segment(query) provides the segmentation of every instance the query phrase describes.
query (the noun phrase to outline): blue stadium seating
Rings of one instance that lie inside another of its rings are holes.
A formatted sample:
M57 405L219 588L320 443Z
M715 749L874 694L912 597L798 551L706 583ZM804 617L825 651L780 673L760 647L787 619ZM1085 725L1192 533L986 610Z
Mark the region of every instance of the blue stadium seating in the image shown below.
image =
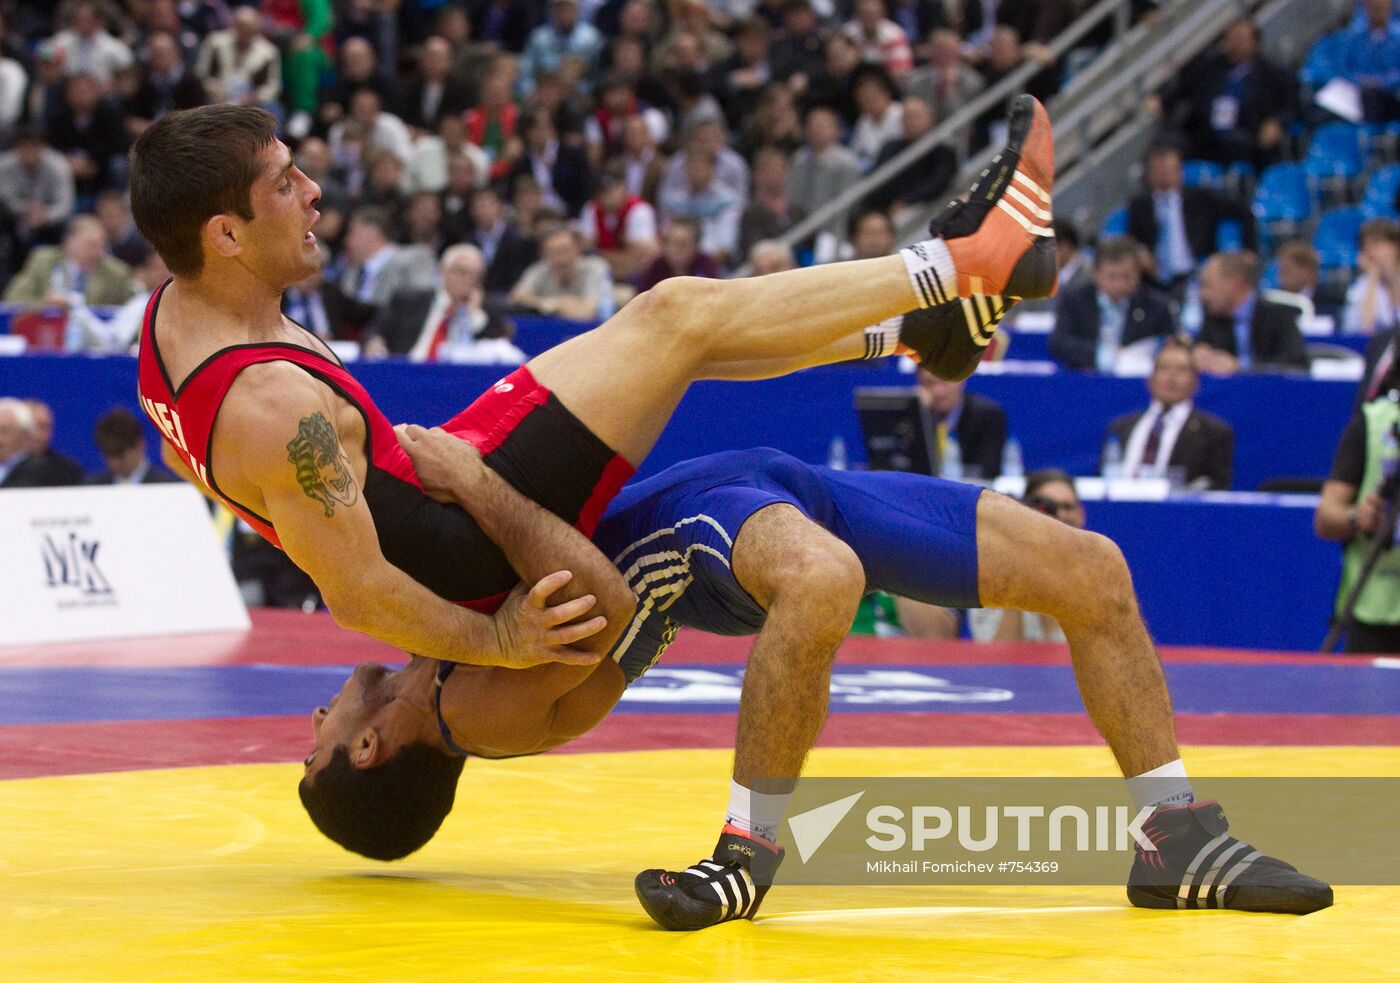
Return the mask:
M1224 171L1220 164L1213 161L1192 159L1184 161L1183 166L1184 183L1188 186L1201 186L1218 187L1222 182Z
M1340 73L1343 38L1343 32L1339 31L1321 37L1310 49L1300 73L1301 80L1307 85L1315 89L1321 87Z
M1217 251L1232 251L1244 249L1244 239L1242 226L1239 222L1232 220L1222 220L1217 227L1216 246Z
M1392 164L1376 170L1370 174L1361 204L1361 209L1367 218L1382 217L1396 217L1395 201L1397 190L1400 190L1400 164Z
M1261 275L1261 287L1265 289L1275 289L1279 287L1278 276L1278 261L1275 259L1269 262L1264 268Z
M1304 162L1305 173L1314 180L1343 179L1349 180L1361 174L1364 159L1362 130L1358 125L1342 122L1323 124L1313 132Z
M1101 236L1113 236L1126 235L1128 227L1128 210L1126 206L1118 209L1108 215L1105 219L1101 228Z
M1307 177L1302 165L1290 162L1273 165L1263 171L1256 185L1253 209L1257 219L1262 223L1300 223L1306 221L1311 212L1312 201L1308 188Z
M1318 251L1323 269L1349 269L1355 265L1357 256L1357 235L1365 216L1361 207L1349 206L1331 210L1321 216L1314 237L1314 246Z

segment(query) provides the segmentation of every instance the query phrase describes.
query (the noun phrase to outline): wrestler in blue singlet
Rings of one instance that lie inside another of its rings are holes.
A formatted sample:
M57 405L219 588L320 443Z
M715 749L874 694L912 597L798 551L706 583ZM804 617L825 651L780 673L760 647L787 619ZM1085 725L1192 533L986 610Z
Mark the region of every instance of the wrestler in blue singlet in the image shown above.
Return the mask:
M724 635L751 635L762 626L766 613L737 582L731 570L732 545L747 517L770 504L789 503L851 547L863 564L869 590L882 590L912 599L952 607L979 607L975 511L980 488L925 476L894 472L853 472L808 465L770 447L711 455L678 464L653 477L628 485L612 502L594 536L595 544L616 564L640 599L637 613L612 654L630 683L657 661L682 625Z

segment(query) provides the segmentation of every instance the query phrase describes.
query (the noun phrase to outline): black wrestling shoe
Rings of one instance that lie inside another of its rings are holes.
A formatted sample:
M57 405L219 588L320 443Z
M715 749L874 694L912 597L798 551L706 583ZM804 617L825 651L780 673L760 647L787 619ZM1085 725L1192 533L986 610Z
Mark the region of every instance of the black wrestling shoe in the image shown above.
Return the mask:
M721 835L712 857L700 861L685 871L677 872L653 869L643 871L635 878L635 890L641 905L657 924L668 930L693 931L740 918L752 919L771 885L773 877L783 858L783 851L761 839L750 838L727 825Z
M979 296L912 311L903 315L898 341L921 366L942 379L955 382L966 379L975 372L996 334L997 326L1016 303L1000 296Z
M1127 897L1137 907L1179 910L1217 908L1243 911L1305 914L1333 905L1333 891L1329 885L1299 872L1292 865L1262 854L1250 845L1227 834L1228 824L1220 804L1209 800L1186 807L1159 807L1142 825L1143 834L1157 849L1147 852L1139 843L1128 881Z
M958 296L995 295L1021 299L1052 297L1058 290L1058 264L1051 222L1054 173L1053 135L1048 115L1039 101L1024 93L1013 100L1008 119L1008 141L978 178L965 201L951 201L930 222L929 235L946 239L957 267Z

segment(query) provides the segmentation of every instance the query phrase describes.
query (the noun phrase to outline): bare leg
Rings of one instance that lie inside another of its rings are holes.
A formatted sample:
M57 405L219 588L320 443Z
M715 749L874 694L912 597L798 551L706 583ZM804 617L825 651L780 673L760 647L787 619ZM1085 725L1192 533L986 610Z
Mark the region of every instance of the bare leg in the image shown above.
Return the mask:
M747 521L736 538L732 564L737 580L769 614L750 652L740 704L733 778L744 787L754 788L756 779L767 794L789 793L825 721L829 694L831 664L840 643L847 635L866 583L861 564L849 547L789 505L781 504L761 509Z
M1157 654L1138 611L1128 568L1117 546L1104 537L1073 528L1000 495L988 492L979 497L977 520L980 600L985 606L1046 614L1058 620L1067 638L1080 693L1090 717L1105 738L1125 776L1138 775L1179 758L1171 702Z
M530 361L529 368L599 437L633 463L639 463L649 451L691 380L713 374L711 366L749 360L784 359L786 371L834 360L829 346L850 342L865 327L914 308L917 304L902 258L897 255L732 281L674 278L641 295L596 330L570 340Z

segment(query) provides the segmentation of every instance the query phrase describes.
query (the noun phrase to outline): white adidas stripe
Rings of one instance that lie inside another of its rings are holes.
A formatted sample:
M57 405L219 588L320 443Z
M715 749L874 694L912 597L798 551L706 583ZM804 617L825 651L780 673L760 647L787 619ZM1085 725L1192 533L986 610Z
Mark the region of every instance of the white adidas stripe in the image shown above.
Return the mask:
M1184 903L1188 899L1194 876L1206 857L1230 838L1227 834L1220 834L1213 838L1205 844L1194 858L1186 870L1178 892L1179 902Z
M1214 889L1217 907L1224 907L1224 898L1226 890L1241 873L1252 864L1254 860L1262 856L1259 850L1253 850L1245 856L1215 885Z
M666 534L676 532L683 526L698 522L702 522L711 526L718 532L728 546L732 547L733 542L730 536L716 520L709 516L702 513L678 521L675 525L658 530L634 542L613 559L613 565L618 565L624 557L639 547Z
M653 612L665 611L677 601L693 581L689 565L691 555L697 551L712 555L729 569L729 560L724 554L707 544L691 543L682 554L673 549L664 549L638 557L623 573L624 579L641 601L624 635L613 650L613 659L619 662L630 649ZM711 526L731 549L734 541L719 521L702 513L680 520L672 526L656 530L631 544L614 558L614 565L619 565L628 555L663 536L676 533L681 527L698 522ZM679 578L666 584L667 578Z
M1025 190L1035 195L1047 206L1051 205L1052 201L1051 195L1040 187L1040 186L1022 171L1018 169L1013 173L1012 182L1019 182L1024 186Z
M1026 231L1034 235L1046 237L1054 236L1052 230L1046 227L1037 225L1025 216L1003 198L997 201L997 207L1001 209L1016 220Z
M1021 204L1032 217L1039 219L1043 222L1053 221L1053 214L1048 210L1040 207L1033 202L1012 183L1007 186L1005 194Z

